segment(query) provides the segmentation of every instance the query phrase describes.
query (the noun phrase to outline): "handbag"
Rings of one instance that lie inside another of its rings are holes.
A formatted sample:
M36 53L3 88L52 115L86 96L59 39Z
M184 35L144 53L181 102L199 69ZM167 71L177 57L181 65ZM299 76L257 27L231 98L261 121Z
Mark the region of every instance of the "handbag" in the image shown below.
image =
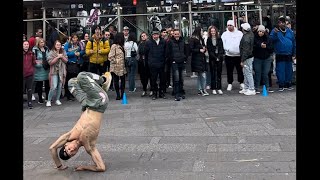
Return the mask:
M42 54L42 65L45 70L47 70L51 67L50 66L46 58L46 54L47 48L45 47L44 46L45 50L43 53L41 50L37 49L35 49L36 60L37 58L38 52L39 50Z
M45 70L47 70L51 67L50 66L47 60L46 59L45 57L42 62L42 65Z
M133 44L131 48L131 57L134 58L137 56L137 53L135 49L133 49L134 41Z

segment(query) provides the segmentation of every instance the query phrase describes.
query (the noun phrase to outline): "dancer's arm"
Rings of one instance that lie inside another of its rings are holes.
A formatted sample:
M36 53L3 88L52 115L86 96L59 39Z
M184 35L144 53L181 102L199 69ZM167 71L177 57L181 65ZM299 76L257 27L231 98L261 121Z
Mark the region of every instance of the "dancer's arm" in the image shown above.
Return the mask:
M59 158L58 157L57 149L63 146L67 141L70 136L71 132L68 132L66 133L61 136L51 145L49 149L53 160L57 168L62 170L63 169L68 168L65 166L63 166Z

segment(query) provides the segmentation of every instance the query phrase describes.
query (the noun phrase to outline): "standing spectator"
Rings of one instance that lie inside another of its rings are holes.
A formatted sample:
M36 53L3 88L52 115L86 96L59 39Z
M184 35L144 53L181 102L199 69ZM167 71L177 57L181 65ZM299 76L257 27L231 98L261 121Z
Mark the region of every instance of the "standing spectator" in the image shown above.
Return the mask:
M108 30L110 33L110 39L114 40L114 38L117 33L117 31L114 25L110 25L108 28ZM110 46L111 48L112 43Z
M53 48L48 54L47 59L50 66L49 77L50 89L48 97L48 102L47 100L46 106L49 107L51 106L51 101L54 95L56 95L56 99L55 104L57 105L61 105L60 99L62 88L63 87L64 87L66 76L66 63L68 62L68 58L66 53L62 46L61 42L57 39L54 44Z
M108 41L109 42L109 46L111 47L113 43L113 37L111 40L111 33L109 31L105 31L104 34L105 41ZM108 61L108 56L106 56L106 61L104 63L105 67L103 68L106 69L107 72L110 72L110 61ZM109 90L112 91L114 90L113 81L113 80L112 78L111 83Z
M172 64L167 58L166 61L165 70L166 84L166 88L172 88L171 83L171 64ZM172 36L167 33L166 29L161 29L161 38L165 40L166 44L167 45ZM165 91L166 93L166 90Z
M112 75L112 79L114 79L114 85L116 92L116 100L119 100L123 98L123 96L125 89L125 75L127 72L125 65L125 51L123 45L124 47L124 37L123 33L117 33L114 38L114 41L112 46L111 47L110 52L108 56L108 60L110 61L110 71ZM119 87L119 79L121 82L120 88ZM120 89L120 93L119 90L119 88Z
M210 89L211 85L211 73L208 73L211 71L209 63L209 55L207 50L205 53L206 67L207 67L206 80L206 90ZM202 37L204 40L204 42L207 49L207 46L208 32L206 31L204 31ZM210 25L209 29L211 27Z
M244 88L238 93L242 93L246 95L254 95L256 94L254 85L253 74L253 53L254 35L252 31L251 32L251 27L249 23L245 23L241 24L243 35L242 40L241 38L239 49L240 47L241 66L243 67L244 79Z
M261 83L260 81L262 80L262 85L265 85L267 90L270 92L274 92L270 89L269 85L269 81L268 74L269 73L272 61L272 57L273 49L272 43L268 34L266 31L265 27L263 25L259 25L259 26L255 35L254 40L253 52L254 60L253 65L255 74L254 77L254 81L256 92L257 93L259 93L259 87Z
M237 79L240 84L240 89L244 88L243 80L244 82L244 77L241 65L240 51L239 47L241 39L243 35L243 33L235 28L234 25L234 21L232 20L228 20L227 23L227 30L223 33L221 37L223 42L223 46L225 51L225 60L227 71L227 79L228 85L227 90L230 91L232 90L233 76L233 71L235 66L236 68L238 77Z
M165 53L166 47L166 43L163 39L159 38L160 33L158 29L154 29L152 33L152 39L148 40L146 43L145 49L145 53L148 64L150 68L151 76L151 87L153 91L152 99L155 100L157 97L159 91L159 98L167 99L164 93L166 84L165 83L165 67L166 51ZM158 89L158 85L157 82L158 76L160 80L159 85L160 89Z
M48 47L45 46L45 42L43 38L39 38L36 43L32 50L34 52L36 59L35 71L34 76L35 89L38 94L38 102L39 104L43 104L44 103L42 93L43 95L43 85L44 83L46 97L45 95L45 100L48 100L48 94L50 89L49 84L48 73L49 75L49 68L47 69L44 68L43 64L45 64L47 60L47 56L49 52L49 51Z
M31 109L33 108L32 102L31 97L32 99L32 90L34 74L34 67L36 63L34 53L30 50L28 41L24 41L23 44L23 88L25 88L26 86L27 92L27 98L28 108Z
M207 79L207 81L211 81L210 85L211 83L212 94L216 95L217 93L221 95L223 94L222 87L221 79L222 73L222 66L224 50L223 47L223 43L221 37L219 36L217 28L215 26L211 26L208 31L209 32L208 34L207 45L209 57L209 63L210 69L211 79Z
M67 68L66 82L67 82L72 78L77 76L80 70L80 67L83 63L83 58L82 58L85 53L85 50L83 42L79 41L77 34L73 33L71 36L71 40L65 44L64 49L68 57ZM70 92L68 88L68 83L65 83L64 89L65 91L65 95L69 101L73 101L74 99L73 95Z
M110 50L109 42L107 41L102 41L101 28L100 26L97 26L93 28L95 32L95 33L93 36L93 41L89 40L86 45L86 53L89 57L90 58L89 69L90 72L101 75L106 71L104 68L104 62L107 58L106 57L108 54Z
M38 28L35 34L36 35L31 36L29 39L29 43L31 50L36 44L36 37L42 38L42 32L43 34L42 29L39 28L39 30Z
M47 45L49 49L50 50L54 48L54 44L56 41L57 40L61 41L60 40L59 34L56 28L56 23L54 22L50 22L48 28L48 29L50 33L49 32L49 37L47 41Z
M172 69L172 75L173 83L174 87L173 94L175 98L175 101L180 101L180 98L184 99L185 97L185 93L183 89L184 80L183 79L183 73L187 59L186 52L186 46L183 39L180 34L180 30L176 29L175 28L173 36L169 41L167 45L167 54L168 60L171 65Z
M129 27L125 26L123 28L124 39L126 43L127 42L129 37Z
M149 83L151 79L151 75L148 63L146 57L145 53L145 49L146 41L148 40L148 36L147 33L143 32L142 32L140 36L140 39L138 47L139 60L138 61L138 71L140 75L140 79L142 84L143 90L141 97L146 96L148 81ZM152 96L152 89L150 89L150 96Z
M129 62L128 71L129 88L129 92L134 92L136 91L135 82L135 78L137 66L137 61L136 56L138 51L138 47L135 39L135 35L131 34L130 34L127 40L124 45L125 53L125 57L127 62ZM134 50L135 54L131 54Z
M80 70L81 72L86 71L86 72L89 71L89 56L85 53L84 52L83 58L83 62L82 67L80 64ZM86 47L87 43L89 40L89 34L87 33L85 33L82 40L80 41L83 42L84 47Z
M287 27L286 26L284 17L280 17L278 20L278 26L274 28L271 32L270 36L273 42L276 59L276 75L278 80L279 90L281 92L285 90L285 89L289 90L293 90L292 85L292 83L291 85L293 68L292 67L293 59L295 59L296 51L296 43L294 34L292 30Z
M191 66L192 72L194 72L198 73L198 77L197 81L198 89L199 90L198 95L207 96L209 95L206 90L206 72L207 70L205 56L206 49L204 41L202 37L203 32L201 27L196 27L189 41L189 45L191 52Z

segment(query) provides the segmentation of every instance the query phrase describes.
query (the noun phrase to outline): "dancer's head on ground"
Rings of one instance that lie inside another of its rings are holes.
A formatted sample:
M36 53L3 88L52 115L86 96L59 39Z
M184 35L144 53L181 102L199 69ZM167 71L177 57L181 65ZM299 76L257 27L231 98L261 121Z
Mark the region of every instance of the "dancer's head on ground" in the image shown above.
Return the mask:
M59 157L63 160L67 160L74 156L78 151L80 146L79 145L75 139L74 141L66 143L60 150L59 153Z

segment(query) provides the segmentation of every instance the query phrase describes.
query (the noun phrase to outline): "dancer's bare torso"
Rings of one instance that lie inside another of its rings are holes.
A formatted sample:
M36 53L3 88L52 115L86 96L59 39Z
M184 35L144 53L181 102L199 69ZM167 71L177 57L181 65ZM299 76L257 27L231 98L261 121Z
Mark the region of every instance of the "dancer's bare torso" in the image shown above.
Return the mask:
M69 142L74 140L78 140L80 144L84 146L88 145L92 147L94 147L98 136L101 124L102 118L103 113L98 112L88 109L82 113L80 118L76 124L70 132L70 135L68 139Z

